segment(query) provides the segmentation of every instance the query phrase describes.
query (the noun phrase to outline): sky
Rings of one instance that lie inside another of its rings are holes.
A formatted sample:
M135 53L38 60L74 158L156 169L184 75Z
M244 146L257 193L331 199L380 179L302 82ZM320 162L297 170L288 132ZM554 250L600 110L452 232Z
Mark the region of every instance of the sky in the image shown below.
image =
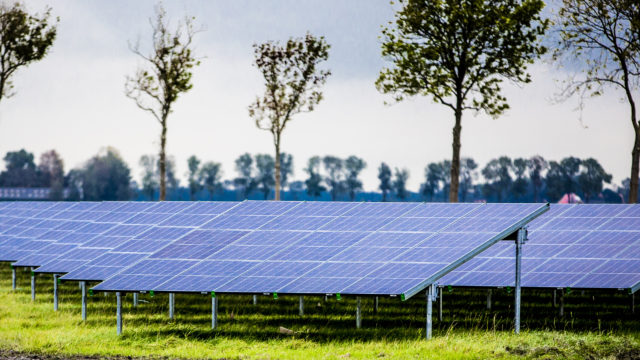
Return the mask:
M194 40L195 54L202 59L193 76L193 89L179 98L169 119L167 152L175 158L178 174L185 178L187 157L194 154L203 160L222 163L225 178L235 177L234 160L243 153L274 153L270 133L256 128L246 108L264 90L260 75L253 65L253 44L270 40L283 41L309 33L324 37L331 46L329 58L325 65L332 73L323 89L325 98L313 112L296 115L283 134L282 150L294 155L294 179L304 180L306 160L313 155L360 156L368 163L362 174L365 190L375 190L378 186L377 169L381 162L410 171L408 187L416 192L424 178L426 163L450 159L453 118L451 110L422 96L393 104L391 96L377 92L374 83L381 69L389 65L381 56L381 27L393 19L393 7L388 0L317 0L299 1L271 0L197 1L177 0L164 3L173 24L184 15L194 16L201 29ZM89 158L108 146L116 148L131 167L134 178L139 181L141 169L137 163L141 155L158 153L160 126L152 116L136 107L135 102L124 95L125 78L143 64L129 49L129 44L139 40L143 50L148 48L151 33L149 19L154 13L155 1L28 0L27 9L40 12L48 5L60 19L57 40L45 59L19 71L14 79L16 95L0 102L0 154L24 148L37 154L54 148L62 155L67 170L81 166ZM566 79L568 74L550 62L540 61L529 68L534 82L526 85L504 84L504 92L512 109L497 119L470 112L464 114L462 126L462 157L472 157L483 166L491 159L503 155L522 157L541 155L552 161L571 155L583 158L594 157L611 173L616 184L629 177L633 136L628 107L622 99L623 93L611 89L603 96L588 100L582 112L578 111L578 98L559 103L553 100L559 89L558 80Z

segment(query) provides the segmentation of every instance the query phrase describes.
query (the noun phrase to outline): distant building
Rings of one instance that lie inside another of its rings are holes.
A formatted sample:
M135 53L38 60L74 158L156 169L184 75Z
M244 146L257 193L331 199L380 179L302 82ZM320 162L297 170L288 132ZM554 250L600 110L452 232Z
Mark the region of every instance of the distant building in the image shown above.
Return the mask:
M50 200L50 188L21 188L17 187L15 188L0 188L0 200ZM64 198L68 197L68 189L64 189Z

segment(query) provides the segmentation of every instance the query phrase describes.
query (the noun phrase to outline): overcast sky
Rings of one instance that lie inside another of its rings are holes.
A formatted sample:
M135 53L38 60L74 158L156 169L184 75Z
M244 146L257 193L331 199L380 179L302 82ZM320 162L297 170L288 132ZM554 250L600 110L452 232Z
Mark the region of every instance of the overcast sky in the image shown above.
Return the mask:
M270 40L283 40L309 32L326 37L331 46L330 58L326 65L333 72L324 88L325 98L313 113L297 115L285 131L282 149L294 155L295 179L304 179L303 167L312 155L361 156L368 165L362 176L367 190L377 189L377 168L381 162L410 171L409 187L415 192L423 180L425 164L450 158L453 115L450 110L423 97L388 106L391 96L380 94L373 83L385 63L380 54L380 28L394 18L389 0L247 1L184 1L165 2L169 14L174 20L189 13L205 30L196 36L196 54L204 58L193 76L194 88L179 99L168 125L168 153L174 156L181 176L187 171L186 159L193 154L206 161L213 160L223 164L225 178L235 177L234 159L242 153L273 153L270 134L257 128L248 115L247 106L264 90L260 76L253 63L252 43ZM154 1L28 0L28 10L40 11L48 4L60 19L58 36L50 54L42 61L20 71L14 79L16 95L0 102L0 153L24 148L38 155L47 149L56 149L64 159L67 170L78 166L106 146L116 147L132 168L134 179L140 180L138 160L142 154L158 153L160 127L157 122L124 95L125 76L133 73L141 61L128 50L128 43L139 38L143 48L150 38L149 17L153 16ZM505 85L505 92L512 109L497 119L468 112L463 117L462 156L471 156L482 165L497 156L528 157L538 154L550 160L558 160L568 155L597 158L613 175L615 184L629 176L633 135L628 108L616 90L588 102L580 121L577 99L560 104L550 101L558 89L556 80L567 77L560 70L542 62L531 67L533 82L525 86Z

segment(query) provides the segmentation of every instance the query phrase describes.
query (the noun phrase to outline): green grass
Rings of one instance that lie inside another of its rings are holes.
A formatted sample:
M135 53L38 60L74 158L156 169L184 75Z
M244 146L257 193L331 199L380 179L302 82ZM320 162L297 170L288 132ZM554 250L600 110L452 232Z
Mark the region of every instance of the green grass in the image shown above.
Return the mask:
M437 320L437 302L434 306L434 338L430 341L424 341L425 300L421 295L404 302L396 298L380 298L380 312L374 314L372 298L363 298L363 327L355 329L355 300L345 296L338 302L334 297L327 302L321 297L305 297L305 317L298 316L297 297L280 296L279 300L259 295L258 306L254 307L250 296L219 295L219 329L210 330L210 296L176 294L176 320L168 320L168 298L167 294L141 295L139 299L149 301L133 309L131 293L123 298L124 336L116 336L115 319L115 295L96 294L89 298L88 321L83 324L80 313L80 294L77 283L62 283L60 291L60 310L54 313L52 305L52 276L38 275L36 303L30 302L29 273L18 269L18 290L12 292L9 266L0 267L0 349L46 354L69 355L110 355L193 358L292 359L392 358L407 359L470 359L501 358L536 359L631 358L640 357L640 316L630 313L630 297L622 292L586 292L574 291L566 297L565 317L559 317L552 303L552 291L523 290L523 330L519 336L511 332L513 294L503 290L494 290L492 311L485 310L486 294L484 290L455 289L444 294L443 322ZM294 335L279 334L279 326L294 330Z

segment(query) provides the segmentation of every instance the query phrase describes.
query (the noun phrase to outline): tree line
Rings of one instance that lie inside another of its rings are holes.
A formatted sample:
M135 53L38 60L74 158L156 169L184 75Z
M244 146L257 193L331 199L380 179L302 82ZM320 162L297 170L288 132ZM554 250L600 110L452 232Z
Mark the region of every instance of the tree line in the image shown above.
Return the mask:
M488 201L493 202L557 202L567 194L576 194L588 203L600 202L621 203L629 194L629 178L617 186L611 184L612 177L594 158L580 159L572 156L556 161L549 161L540 156L512 159L506 155L487 162L482 168L473 158L462 158L459 172L461 176L458 197L462 202ZM6 169L0 173L0 187L43 187L51 189L51 199L63 200L64 189L68 194L67 200L157 200L161 194L159 160L156 155L143 155L138 162L142 170L138 180L134 180L130 168L114 148L107 148L89 159L81 167L65 172L63 160L55 150L44 152L36 165L34 154L23 149L6 153L4 160ZM419 188L410 189L407 185L410 175L409 170L391 166L383 162L377 166L377 191L364 191L360 173L369 165L361 158L354 155L344 158L333 156L315 156L308 158L301 177L294 179L293 154L281 153L280 179L283 199L296 200L371 201L448 201L451 184L449 160L426 164ZM187 159L186 183L182 185L173 156L166 159L167 200L214 200L275 199L276 189L275 159L269 154L253 154L245 153L236 158L233 173L226 177L220 162L204 161L193 155Z
M577 96L582 103L587 97L601 95L608 87L621 91L628 106L634 135L627 200L637 202L640 176L640 127L635 98L640 80L640 3L636 0L561 0L553 18L542 17L543 0L398 0L393 21L382 28L382 56L389 64L379 72L375 85L380 92L392 95L394 102L417 96L425 96L453 111L453 141L450 161L428 165L423 193L429 195L448 190L448 202L466 201L473 175L470 159L461 159L462 118L470 111L498 117L510 108L502 90L504 80L520 85L532 82L528 67L549 52L553 62L572 74L563 82L559 99L564 100ZM236 184L248 195L254 187L268 196L273 186L276 201L280 199L280 189L287 184L283 174L283 132L297 113L313 111L323 99L322 87L332 72L321 65L328 59L330 46L323 37L308 33L301 37L291 37L286 42L270 41L254 45L254 64L264 79L264 91L247 107L248 115L258 127L271 133L275 156L245 157L244 163L255 162L262 177L251 182L247 173L239 177ZM160 127L160 147L157 158L146 158L143 165L152 174L155 166L159 175L144 180L148 194L157 180L160 200L166 200L168 186L172 187L171 165L165 150L168 139L168 121L177 100L192 88L193 68L201 64L193 50L194 38L198 31L193 17L186 16L172 28L162 6L157 4L155 17L151 19L152 35L146 47L138 41L129 47L144 63L125 81L125 95L133 100L140 109L152 115ZM534 199L542 196L557 197L561 191L581 191L585 199L593 199L602 189L598 183L601 166L593 159L566 158L559 162L531 165L531 160L501 157L488 163L481 171L486 181L481 190L483 196L502 201L510 195L523 198L528 180L533 185ZM13 95L11 79L16 70L44 57L56 38L57 21L51 22L49 7L41 15L28 13L22 4L5 5L0 5L0 98ZM310 182L304 185L315 195L325 187L334 201L346 191L352 199L358 181L352 177L348 180L346 160L323 157L309 160L307 170ZM404 189L409 173L381 163L379 170L380 190L384 201L392 192L399 200L408 197ZM190 195L201 185L213 194L217 186L215 163L207 163L190 175ZM315 172L322 165L326 173L323 178ZM532 166L541 168L529 175ZM197 168L195 159L190 165Z

